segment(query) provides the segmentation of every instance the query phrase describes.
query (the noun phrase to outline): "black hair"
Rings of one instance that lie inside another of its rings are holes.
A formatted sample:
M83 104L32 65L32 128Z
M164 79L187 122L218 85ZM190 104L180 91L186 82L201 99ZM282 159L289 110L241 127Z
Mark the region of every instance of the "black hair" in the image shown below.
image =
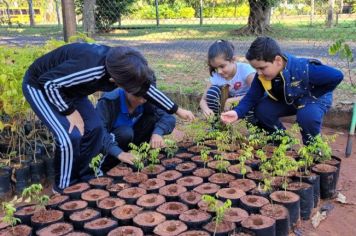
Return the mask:
M252 43L245 56L248 61L255 60L270 62L274 61L276 56L283 56L280 48L277 42L273 39L269 37L257 37Z
M235 49L232 43L228 41L224 40L217 40L209 47L208 54L208 62L209 72L211 76L214 71L215 73L216 68L212 67L210 64L210 62L214 59L219 56L223 56L225 60L230 61L232 61L234 56L234 49Z
M106 68L108 72L118 86L121 87L129 93L131 93L137 96L141 96L145 94L154 78L154 74L148 65L148 62L140 52L130 47L118 46L110 49L106 57Z

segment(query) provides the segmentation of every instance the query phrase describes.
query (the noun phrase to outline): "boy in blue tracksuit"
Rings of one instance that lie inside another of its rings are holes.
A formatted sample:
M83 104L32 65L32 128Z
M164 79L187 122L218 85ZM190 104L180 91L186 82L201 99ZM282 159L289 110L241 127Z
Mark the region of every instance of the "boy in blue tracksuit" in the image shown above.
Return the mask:
M174 129L176 121L175 117L169 114L148 102L145 98L125 92L124 90L119 88L113 91L105 93L99 100L96 107L96 110L104 125L104 131L103 152L109 156L105 161L104 167L111 167L117 163L118 156L123 155L130 156L128 144L132 142L133 144L139 145L144 142L149 142L152 148L159 148L164 146L163 135L170 134Z
M313 137L320 133L323 118L325 114L331 106L332 102L332 92L342 80L343 76L342 72L334 68L324 65L319 61L315 59L298 58L291 55L282 53L280 48L276 41L268 37L258 37L251 45L246 55L246 58L252 66L256 69L257 73L247 94L241 101L238 106L231 111L226 112L221 115L221 120L225 123L230 123L235 121L244 117L251 108L255 107L255 115L259 122L260 126L269 132L272 133L280 129L285 129L278 118L285 116L296 115L297 122L301 128L301 132L304 144L306 144L310 137Z
M111 91L120 86L130 93L139 95L171 114L175 113L181 118L190 120L195 117L192 113L179 107L161 92L153 86L154 74L148 65L147 60L135 49L121 46L113 47L102 45L83 43L73 43L58 48L37 59L28 69L23 80L23 94L38 117L49 129L54 135L56 144L55 157L55 176L54 191L59 192L63 189L79 181L88 179L94 175L89 166L91 158L101 152L104 133L103 124L87 96L97 91ZM121 161L132 164L132 157L124 155L117 156Z

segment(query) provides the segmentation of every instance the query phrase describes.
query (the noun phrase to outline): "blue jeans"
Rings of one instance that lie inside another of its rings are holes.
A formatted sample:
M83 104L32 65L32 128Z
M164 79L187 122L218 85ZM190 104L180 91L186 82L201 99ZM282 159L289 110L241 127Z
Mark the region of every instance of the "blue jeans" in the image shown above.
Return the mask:
M288 105L283 101L275 101L268 97L262 98L255 108L255 115L259 122L259 126L269 132L272 133L279 129L285 129L279 119L281 117L287 116L296 115L296 120L301 129L302 139L303 137L303 143L306 144L310 137L313 137L319 134L321 130L322 122L324 116L331 106L333 98L332 97L332 92L329 92L316 99L311 99L302 107L297 109L292 105Z

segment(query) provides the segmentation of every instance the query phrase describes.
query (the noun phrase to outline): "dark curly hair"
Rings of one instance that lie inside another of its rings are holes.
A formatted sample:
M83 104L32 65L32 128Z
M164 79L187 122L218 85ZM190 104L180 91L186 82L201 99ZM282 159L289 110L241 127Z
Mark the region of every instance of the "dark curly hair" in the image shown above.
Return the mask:
M277 42L273 39L269 37L257 37L252 43L245 56L248 61L255 60L270 62L274 62L276 55L283 56L282 52Z
M148 89L150 84L154 82L154 73L152 69L148 66L148 62L140 52L135 49L128 47L122 46L118 46L110 49L106 57L106 68L108 72L118 86L121 87L129 93L131 93L137 96L141 96L145 94Z

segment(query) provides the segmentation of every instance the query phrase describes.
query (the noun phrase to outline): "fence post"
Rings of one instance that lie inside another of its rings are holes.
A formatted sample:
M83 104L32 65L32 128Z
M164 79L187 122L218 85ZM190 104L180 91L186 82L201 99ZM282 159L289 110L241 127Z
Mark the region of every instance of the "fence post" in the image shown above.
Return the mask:
M203 23L203 0L200 0L200 7L199 12L200 10L199 14L200 12L200 25L204 24Z
M64 41L67 42L68 42L69 38L74 35L76 34L76 19L74 7L74 0L62 0L62 9L63 21Z
M155 0L156 14L156 25L159 26L159 13L158 4L158 0Z

